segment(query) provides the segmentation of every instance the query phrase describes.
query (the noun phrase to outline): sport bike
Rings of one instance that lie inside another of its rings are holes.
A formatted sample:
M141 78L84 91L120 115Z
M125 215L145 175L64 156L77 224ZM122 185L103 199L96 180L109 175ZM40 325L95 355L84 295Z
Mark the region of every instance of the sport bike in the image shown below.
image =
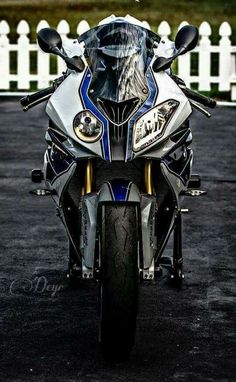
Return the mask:
M47 148L45 153L43 170L32 170L33 182L45 181L45 188L33 190L36 195L51 195L57 206L57 213L64 225L69 239L69 277L73 283L81 279L95 279L99 285L100 339L103 355L109 359L126 359L134 344L139 288L141 280L153 280L163 266L167 266L173 283L179 287L183 277L182 268L183 262L181 244L181 208L184 195L200 195L200 177L192 174L193 153L190 147L192 139L189 120L193 107L206 115L211 116L200 104L210 107L216 106L215 101L187 88L181 79L171 73L171 65L177 57L195 48L198 40L198 29L188 25L179 30L173 43L169 43L151 31L144 28L142 23L129 16L118 18L111 16L73 41L63 42L56 30L47 27L38 32L38 44L44 52L56 54L64 60L67 66L65 73L48 88L27 96L21 100L22 109L27 110L43 101L47 101L46 110L49 120L46 136ZM172 231L173 235L173 257L167 261L162 255Z

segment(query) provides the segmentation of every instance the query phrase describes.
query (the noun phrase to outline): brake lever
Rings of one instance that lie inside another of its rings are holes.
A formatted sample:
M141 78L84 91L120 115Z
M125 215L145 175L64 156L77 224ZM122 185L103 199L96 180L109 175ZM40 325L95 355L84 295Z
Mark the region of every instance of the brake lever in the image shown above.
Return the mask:
M191 100L189 100L190 104L196 109L208 118L212 117L211 116L211 114L197 103L195 101Z

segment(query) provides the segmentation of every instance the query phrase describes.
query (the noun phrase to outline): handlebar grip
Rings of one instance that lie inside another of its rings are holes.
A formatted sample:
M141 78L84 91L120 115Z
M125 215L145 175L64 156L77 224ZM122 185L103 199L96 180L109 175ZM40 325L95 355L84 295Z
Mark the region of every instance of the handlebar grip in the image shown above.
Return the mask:
M182 87L181 85L181 89L188 98L192 99L192 100L202 104L204 106L211 108L215 108L216 106L216 101L213 99L200 94L199 93L185 87Z
M27 108L31 105L39 103L45 100L45 98L51 95L55 90L55 86L52 86L37 92L33 94L29 95L26 96L21 99L20 102L24 109L27 110Z

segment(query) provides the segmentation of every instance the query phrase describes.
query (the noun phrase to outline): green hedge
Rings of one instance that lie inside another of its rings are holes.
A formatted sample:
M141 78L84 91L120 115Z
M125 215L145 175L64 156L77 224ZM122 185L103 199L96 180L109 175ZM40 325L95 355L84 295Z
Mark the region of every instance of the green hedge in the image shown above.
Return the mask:
M236 0L230 0L225 1L219 0L210 1L204 0L140 0L140 2L133 0L34 0L0 0L0 19L6 19L12 27L11 36L12 41L16 39L15 27L20 20L24 19L28 21L32 27L31 36L33 41L35 38L35 31L37 24L41 19L45 19L49 22L51 26L55 27L61 19L65 19L71 24L71 36L75 35L78 22L85 18L91 25L95 25L102 19L113 13L118 16L123 16L129 14L142 20L147 20L155 31L161 20L166 20L171 26L174 34L178 26L183 20L199 26L202 21L207 21L211 24L213 32L213 42L217 43L219 39L218 34L219 25L224 21L228 21L231 25L233 30L233 41L236 45Z

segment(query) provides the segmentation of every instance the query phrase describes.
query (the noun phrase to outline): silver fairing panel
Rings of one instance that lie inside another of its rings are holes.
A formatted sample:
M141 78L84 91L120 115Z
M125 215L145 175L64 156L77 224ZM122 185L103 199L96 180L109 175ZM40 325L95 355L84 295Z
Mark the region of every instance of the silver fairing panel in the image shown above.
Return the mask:
M78 144L78 153L77 157L80 157L81 148L87 149L95 154L100 157L103 157L101 144L101 140L91 144L86 143L80 140L76 135L73 128L73 122L76 115L84 109L79 91L81 82L84 76L84 72L82 73L74 73L72 72L56 90L50 99L48 103L46 108L46 112L49 117L57 127L63 131L66 135L74 140ZM76 154L76 150L73 150L75 154Z
M169 75L164 72L157 73L153 73L158 89L158 93L156 101L153 107L154 107L168 100L173 99L179 102L179 104L170 121L167 125L162 136L155 142L153 144L138 152L133 152L134 158L142 156L147 157L155 159L160 159L167 154L167 152L174 146L168 139L189 117L192 112L191 106L187 98L175 82L171 78Z

